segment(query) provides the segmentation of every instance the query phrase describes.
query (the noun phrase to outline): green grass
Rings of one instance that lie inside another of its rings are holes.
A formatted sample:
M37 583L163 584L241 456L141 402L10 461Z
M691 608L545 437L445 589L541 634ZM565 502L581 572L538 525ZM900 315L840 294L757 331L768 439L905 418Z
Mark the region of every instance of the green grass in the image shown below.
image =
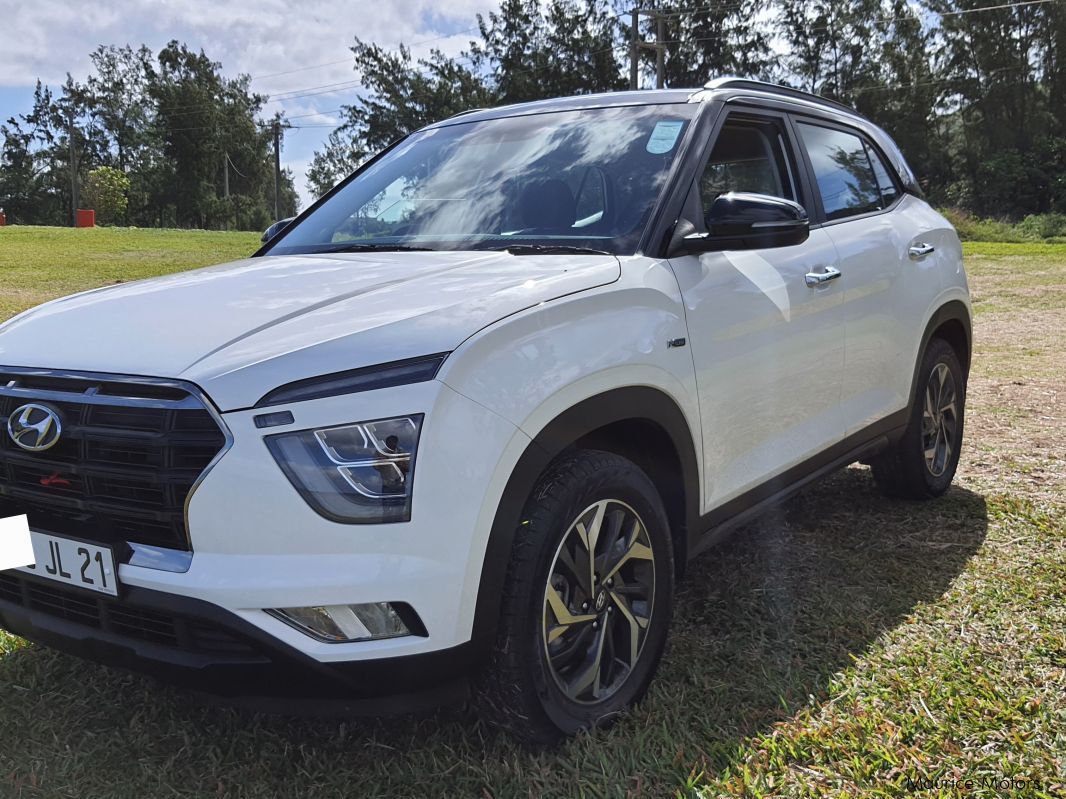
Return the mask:
M961 238L967 241L998 242L1021 242L1044 241L1066 243L1066 215L1054 213L1027 216L1019 222L1009 222L1004 220L986 219L975 217L966 212L948 208L941 212L953 223Z
M851 468L820 482L696 562L680 591L670 646L648 699L619 724L548 751L531 751L497 735L460 707L424 717L380 720L293 720L201 705L184 693L0 635L0 796L121 798L164 797L539 797L919 797L1066 796L1066 542L1061 412L1046 396L1025 394L1033 385L1066 396L1066 370L1060 369L1066 246L966 243L972 287L986 308L979 313L966 456L958 485L939 501L919 504L890 502L876 492L866 468ZM26 297L58 294L19 261L44 263L77 288L236 257L255 248L254 235L92 230L93 239L77 239L78 231L43 231L36 246L32 230L0 230L0 301L8 314L24 306ZM973 779L974 787L922 789L917 780ZM1039 482L1031 479L1033 451L1044 451ZM149 257L107 256L124 245ZM93 242L91 258L69 242ZM1008 790L994 784L1007 777L1023 782ZM12 293L8 270L22 281Z
M0 226L0 320L48 299L111 283L124 282L246 257L259 248L259 234L243 232L238 233L124 228L80 229L16 226Z

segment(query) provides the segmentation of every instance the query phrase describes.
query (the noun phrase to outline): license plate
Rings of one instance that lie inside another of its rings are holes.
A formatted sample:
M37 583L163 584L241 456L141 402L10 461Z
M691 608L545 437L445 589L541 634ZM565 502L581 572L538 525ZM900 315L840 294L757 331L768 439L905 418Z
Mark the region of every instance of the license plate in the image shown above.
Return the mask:
M31 536L35 560L35 565L20 568L19 570L63 583L114 596L118 596L117 571L112 550L106 547L32 531Z

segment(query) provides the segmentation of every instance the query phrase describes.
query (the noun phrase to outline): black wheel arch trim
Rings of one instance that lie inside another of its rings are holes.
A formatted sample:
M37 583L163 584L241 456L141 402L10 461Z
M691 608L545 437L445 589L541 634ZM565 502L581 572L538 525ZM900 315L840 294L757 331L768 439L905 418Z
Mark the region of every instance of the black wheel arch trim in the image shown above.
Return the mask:
M500 603L516 530L520 524L523 510L536 481L552 461L581 438L610 424L632 420L652 422L664 430L674 447L680 461L685 500L685 529L681 532L689 549L695 544L692 536L699 513L699 472L694 438L685 415L672 397L657 388L634 386L611 390L583 400L560 414L537 433L516 464L502 494L490 532L483 561L471 637L479 648L491 646L494 640L500 611Z
M917 389L921 364L924 355L934 334L947 322L956 321L962 326L964 332L966 352L957 354L965 376L968 375L972 356L972 323L970 313L965 303L960 300L951 300L938 307L931 317L924 330L915 359L911 385L910 397L912 401Z

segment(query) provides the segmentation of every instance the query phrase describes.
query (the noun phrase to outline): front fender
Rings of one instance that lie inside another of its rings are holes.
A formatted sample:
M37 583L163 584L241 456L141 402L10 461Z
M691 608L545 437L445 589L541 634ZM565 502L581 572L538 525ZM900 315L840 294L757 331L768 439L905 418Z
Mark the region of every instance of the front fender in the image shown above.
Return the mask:
M566 297L507 318L475 334L448 358L437 379L512 423L532 440L511 466L502 495L487 496L478 523L488 528L483 559L471 564L467 584L479 586L471 638L487 644L494 634L515 530L532 487L550 462L576 440L610 423L633 419L648 420L666 432L679 456L685 488L686 526L691 532L701 499L702 438L691 350L676 341L688 337L682 301L676 281L664 262L638 257L625 261L619 282Z

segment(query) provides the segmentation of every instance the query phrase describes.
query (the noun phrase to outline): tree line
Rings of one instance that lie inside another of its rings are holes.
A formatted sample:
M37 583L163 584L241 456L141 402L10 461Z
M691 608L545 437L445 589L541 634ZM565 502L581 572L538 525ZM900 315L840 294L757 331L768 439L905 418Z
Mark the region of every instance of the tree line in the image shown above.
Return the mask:
M900 145L933 202L989 217L1014 218L1048 212L1066 213L1066 2L1062 0L771 0L654 0L640 0L635 7L661 16L666 86L698 87L714 76L737 75L788 84L850 105L888 130ZM316 154L308 174L309 188L320 195L367 156L403 133L465 109L580 93L623 89L628 86L631 3L600 0L504 0L497 12L477 17L480 38L459 56L447 57L438 51L417 60L406 47L395 53L357 39L353 49L355 69L367 90L360 100L343 109L343 123ZM661 24L652 14L640 14L640 39L655 43ZM654 52L640 48L640 74L645 87L654 75Z
M69 76L57 92L38 81L29 111L10 118L0 128L4 146L0 158L0 203L10 222L69 225L73 207L95 208L99 222L141 226L262 229L274 219L275 180L272 125L258 122L266 98L249 90L250 77L225 78L220 64L174 40L155 55L147 48L100 46L91 56L91 73L83 84ZM297 202L291 172L281 174L278 196L279 214L295 213Z
M697 87L716 75L739 75L792 85L849 104L888 130L899 143L932 201L983 216L1016 219L1032 214L1066 211L1066 0L601 0L503 0L496 11L476 17L478 34L457 56L435 50L417 59L407 46L392 50L356 38L352 51L359 99L341 109L341 122L316 153L305 178L316 197L394 139L421 126L467 109L565 95L626 89L629 81L631 10L639 8L639 39L661 45L666 86ZM249 77L225 78L218 63L173 41L155 56L147 49L101 47L92 55L92 73L84 85L69 78L57 94L38 84L31 110L1 125L0 205L18 221L64 224L75 192L87 190L96 203L114 207L114 221L128 224L260 229L273 218L274 180L272 128L261 119L267 97L251 92ZM297 208L291 173L282 175L278 212L284 217ZM655 52L638 48L640 85L650 86L655 74Z

